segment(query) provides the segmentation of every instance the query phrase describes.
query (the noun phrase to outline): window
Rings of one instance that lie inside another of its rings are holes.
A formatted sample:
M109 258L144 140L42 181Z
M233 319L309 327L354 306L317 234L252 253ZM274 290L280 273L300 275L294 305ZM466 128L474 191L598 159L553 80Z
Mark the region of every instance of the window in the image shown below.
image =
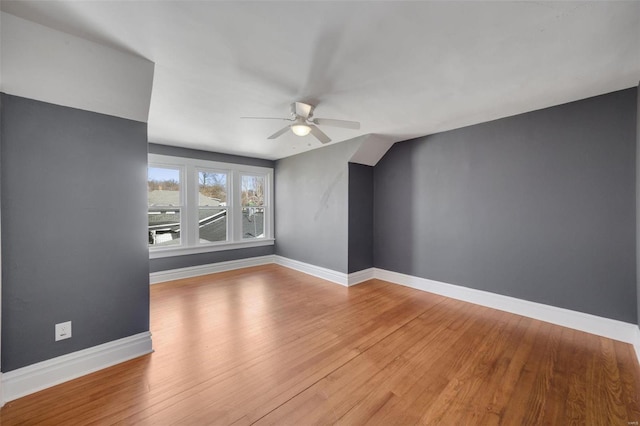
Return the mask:
M264 227L265 191L265 176L241 175L241 195L243 226L243 238L260 238L264 236Z
M182 193L180 187L181 178L180 180L181 170L178 168L156 167L148 167L148 224L149 244L152 246L168 246L180 244L181 212L183 203L182 198Z
M227 185L228 177L227 173L223 172L200 170L198 173L198 230L200 243L226 241L228 233L227 208Z
M215 162L150 154L148 170L148 226L150 257L153 258L273 244L273 209L271 198L273 179L273 170L269 168Z

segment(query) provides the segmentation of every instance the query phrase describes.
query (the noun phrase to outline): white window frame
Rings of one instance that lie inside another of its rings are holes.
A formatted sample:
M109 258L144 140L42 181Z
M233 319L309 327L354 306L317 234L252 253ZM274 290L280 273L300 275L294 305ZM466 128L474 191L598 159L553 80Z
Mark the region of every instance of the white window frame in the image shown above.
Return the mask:
M237 230L236 238L243 241L259 240L263 238L252 237L254 238L245 238L242 227L242 209L243 209L241 197L242 176L255 177L264 177L266 187L270 187L269 178L265 173L250 173L244 170L237 175L239 181L238 186L240 190L238 193L238 207L236 210L236 217L239 222L240 220L241 225ZM267 236L267 229L269 228L267 218L270 215L266 212L271 206L271 201L272 201L268 195L268 189L265 187L264 206L254 206L257 208L263 208L265 212L264 221L265 219L263 235Z
M196 181L193 186L194 190L194 205L195 207L192 212L193 225L197 227L199 222L198 218L199 202L199 172L208 172L226 175L226 183L227 199L225 208L227 212L226 217L227 221L226 234L226 240L222 241L201 243L200 241L198 228L196 227L194 244L198 246L208 246L214 244L223 244L228 243L233 240L230 236L233 229L233 222L234 222L232 213L231 192L233 192L233 174L229 169L213 168L195 167L194 174Z
M184 182L186 175L184 165L167 163L161 161L157 161L152 164L149 162L148 167L162 168L165 169L178 170L179 174L179 205L176 206L162 205L155 206L160 209L164 209L171 207L178 211L180 216L180 244L168 246L164 247L176 249L184 246L184 241L185 243L183 232L185 225L185 218L186 206L185 202L186 200ZM147 205L147 212L153 209L151 206Z
M170 246L149 246L149 259L219 251L242 248L265 246L274 244L273 168L253 166L154 154L148 154L148 167L155 167L176 168L181 170L181 226L180 245ZM199 239L198 220L198 197L199 189L198 185L199 171L208 171L222 173L227 173L227 241L201 243ZM242 238L241 175L265 176L264 238Z

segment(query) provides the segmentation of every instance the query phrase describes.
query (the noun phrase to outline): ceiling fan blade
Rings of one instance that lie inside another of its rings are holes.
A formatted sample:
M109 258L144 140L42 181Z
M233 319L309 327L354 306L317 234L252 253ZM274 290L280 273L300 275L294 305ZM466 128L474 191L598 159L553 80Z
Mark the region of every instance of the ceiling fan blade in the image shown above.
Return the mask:
M355 121L340 120L334 119L316 118L311 121L318 125L323 125L337 127L352 129L360 129L360 123Z
M287 126L282 129L278 131L272 135L267 138L268 139L275 139L287 132L290 128L290 126Z
M278 120L293 121L292 119L286 118L267 117L240 117L240 119L263 119Z
M331 141L331 139L323 132L317 127L314 125L309 125L310 129L311 129L310 133L315 137L322 143L325 144Z
M291 104L291 111L294 115L303 117L304 118L308 118L312 115L314 108L314 106L301 102L295 102Z

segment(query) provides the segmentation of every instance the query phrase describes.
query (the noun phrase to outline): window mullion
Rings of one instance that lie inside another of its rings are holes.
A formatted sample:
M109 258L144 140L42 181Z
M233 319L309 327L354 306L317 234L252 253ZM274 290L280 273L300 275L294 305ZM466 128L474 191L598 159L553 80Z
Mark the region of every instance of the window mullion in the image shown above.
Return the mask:
M184 208L186 245L193 246L197 241L197 230L198 232L197 223L198 223L197 216L198 213L196 205L198 187L194 180L197 178L192 165L187 165L185 172L186 173L185 180L185 196L186 196Z
M264 223L265 229L265 236L272 236L273 234L274 220L272 212L273 200L273 173L268 173L266 176L265 201L265 207L264 211L265 219Z
M232 217L231 227L232 225L232 242L241 241L242 225L241 207L240 186L240 179L238 170L234 170L232 173L231 185L232 205L227 213Z

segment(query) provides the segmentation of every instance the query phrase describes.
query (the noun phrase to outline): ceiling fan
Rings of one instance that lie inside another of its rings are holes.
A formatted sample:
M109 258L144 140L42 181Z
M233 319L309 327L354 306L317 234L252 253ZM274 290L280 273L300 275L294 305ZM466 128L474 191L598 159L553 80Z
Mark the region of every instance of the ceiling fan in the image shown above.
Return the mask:
M360 129L360 122L333 119L319 118L313 118L313 113L315 106L301 102L295 102L291 104L291 118L259 117L240 117L243 119L272 119L289 121L293 123L281 129L267 138L269 139L276 139L285 133L290 130L297 136L305 136L310 134L317 138L321 143L326 144L332 140L316 126L322 125L353 129Z

